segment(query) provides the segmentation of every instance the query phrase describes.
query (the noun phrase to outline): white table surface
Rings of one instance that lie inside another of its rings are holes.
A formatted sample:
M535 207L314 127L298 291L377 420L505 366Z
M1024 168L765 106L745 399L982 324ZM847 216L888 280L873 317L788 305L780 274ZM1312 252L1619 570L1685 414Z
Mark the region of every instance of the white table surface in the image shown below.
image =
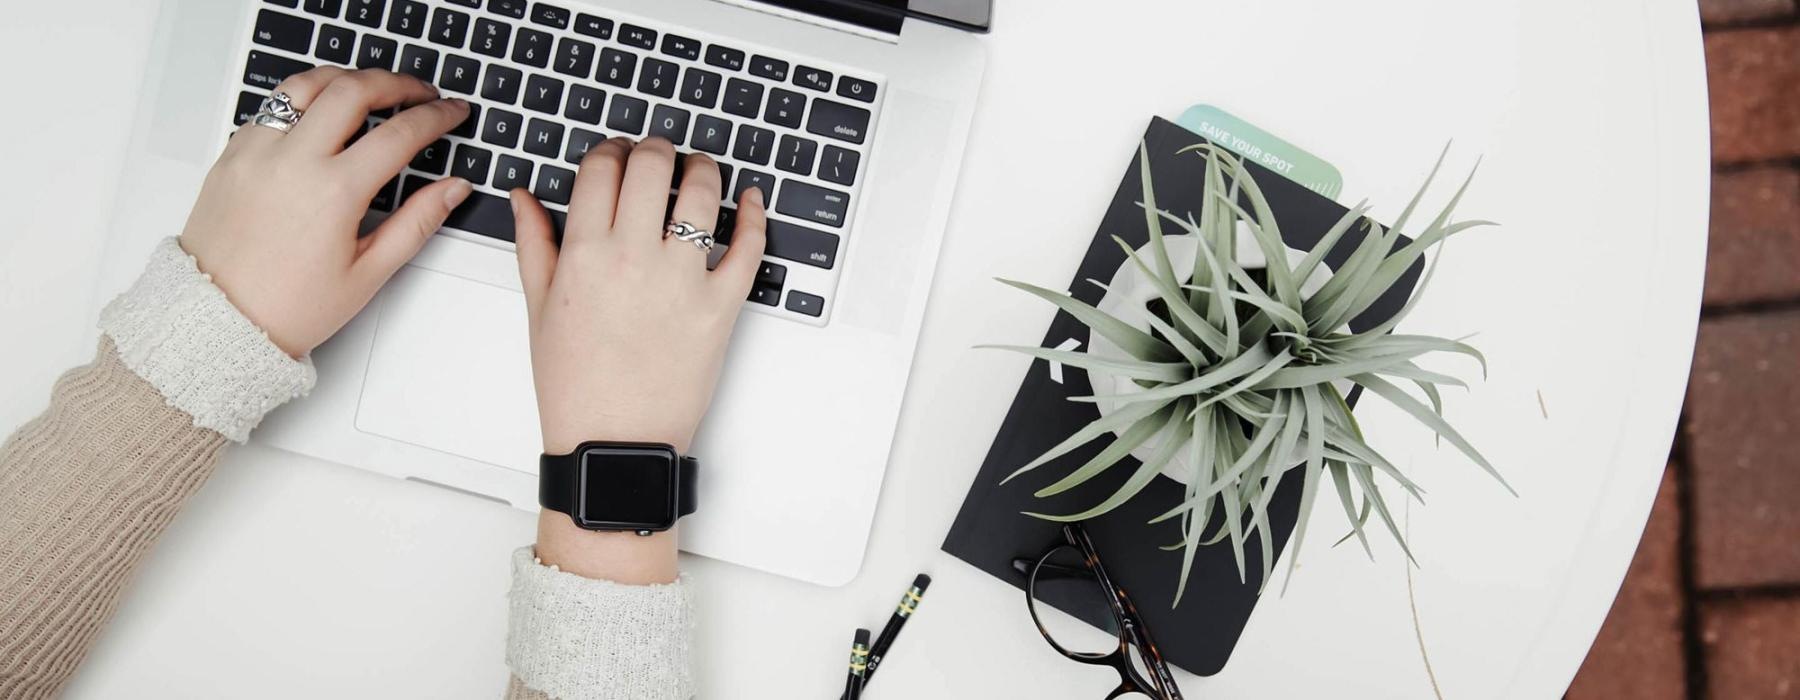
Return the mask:
M864 572L846 588L818 588L707 560L685 562L704 592L699 650L704 698L826 697L837 692L850 628L881 625L902 585L921 569L937 581L870 694L874 698L1101 697L1110 673L1066 662L1043 645L1026 619L1020 593L937 550L1026 366L1017 356L968 350L973 344L1037 342L1051 309L991 281L996 274L1058 285L1075 266L1150 114L1172 117L1196 101L1218 105L1307 147L1344 171L1346 203L1369 197L1383 219L1395 214L1446 140L1454 142L1450 173L1485 158L1462 213L1505 224L1455 239L1409 331L1475 337L1492 361L1489 380L1449 398L1451 416L1520 489L1516 499L1378 400L1357 411L1385 451L1423 483L1431 502L1410 507L1419 630L1446 698L1556 697L1568 684L1603 619L1634 550L1673 434L1692 348L1703 266L1708 180L1706 102L1698 20L1692 0L1492 3L1437 0L1083 3L1010 0L997 8L987 79ZM532 538L532 515L445 492L253 446L236 450L160 545L71 689L71 697L492 697L501 690L507 551ZM56 374L92 353L96 262L116 182L126 135L109 108L130 104L157 7L141 0L77 3L12 3L0 28L0 64L9 66L0 130L0 426L9 429L37 413ZM1409 610L1403 559L1385 543L1374 561L1328 536L1310 538L1291 590L1262 600L1229 667L1213 679L1183 678L1191 697L1432 697ZM1342 531L1336 504L1320 499L1316 532Z

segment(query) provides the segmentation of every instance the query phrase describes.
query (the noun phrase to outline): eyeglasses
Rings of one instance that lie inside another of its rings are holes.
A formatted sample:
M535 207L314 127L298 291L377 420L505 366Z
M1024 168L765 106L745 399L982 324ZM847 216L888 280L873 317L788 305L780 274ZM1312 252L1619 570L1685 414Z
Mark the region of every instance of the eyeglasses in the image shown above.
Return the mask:
M1036 559L1014 559L1013 567L1027 576L1027 601L1030 614L1043 637L1058 653L1078 663L1112 667L1120 675L1120 684L1105 698L1148 698L1152 700L1182 700L1182 696L1149 631L1124 589L1116 585L1107 573L1085 529L1078 523L1062 527L1062 541L1052 546ZM1040 604L1054 606L1083 619L1105 621L1104 631L1115 636L1116 647L1095 639L1092 629L1057 615L1047 619L1040 611Z

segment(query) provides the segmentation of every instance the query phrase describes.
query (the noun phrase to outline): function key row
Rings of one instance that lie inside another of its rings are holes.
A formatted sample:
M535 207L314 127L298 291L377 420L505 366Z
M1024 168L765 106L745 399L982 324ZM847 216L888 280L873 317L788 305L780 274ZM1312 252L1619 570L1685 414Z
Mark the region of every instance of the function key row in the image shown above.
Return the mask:
M471 15L444 7L431 12L420 0L277 0L265 0L269 3L293 8L297 3L309 14L346 21L372 28L381 28L385 16L388 31L414 38L428 38L435 43L461 49L471 25ZM612 20L540 2L527 4L526 0L486 0L487 12L558 29L571 29L580 34L604 40L613 38L615 24ZM835 76L830 72L802 65L792 68L784 60L758 55L749 60L751 74L774 81L788 82L791 71L793 84L822 92L832 92ZM484 18L474 22L478 43L496 57L502 57L507 38L498 34L508 26ZM661 54L697 61L702 57L701 41L673 34L661 35ZM714 44L704 51L706 64L732 71L743 70L747 58L744 51ZM620 25L617 39L621 44L647 50L657 50L659 33L653 29L631 24ZM836 95L872 104L877 88L873 82L848 76L836 77ZM521 43L550 42L550 34L520 28ZM483 0L445 0L469 8L481 8Z

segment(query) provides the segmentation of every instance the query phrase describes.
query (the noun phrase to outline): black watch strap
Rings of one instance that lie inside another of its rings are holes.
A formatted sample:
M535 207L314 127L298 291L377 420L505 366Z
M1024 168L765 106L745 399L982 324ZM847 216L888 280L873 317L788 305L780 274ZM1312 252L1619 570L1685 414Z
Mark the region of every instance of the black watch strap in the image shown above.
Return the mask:
M581 448L568 454L558 455L545 454L540 456L539 502L542 507L575 516L579 501L579 476ZM677 519L692 514L697 509L697 483L698 461L692 457L679 456L676 483L676 507Z

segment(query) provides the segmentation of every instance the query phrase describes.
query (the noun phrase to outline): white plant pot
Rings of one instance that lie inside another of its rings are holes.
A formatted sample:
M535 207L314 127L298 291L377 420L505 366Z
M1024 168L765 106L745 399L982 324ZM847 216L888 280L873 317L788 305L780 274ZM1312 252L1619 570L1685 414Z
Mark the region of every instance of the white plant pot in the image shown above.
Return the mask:
M1161 297L1156 286L1132 260L1126 259L1108 283L1108 290L1097 305L1097 309L1150 333L1148 303ZM1108 401L1105 397L1118 397L1144 390L1140 385L1128 378L1093 370L1088 373L1095 396L1103 397L1097 404L1100 414L1105 417L1122 406L1119 401ZM1172 267L1184 284L1191 276L1195 257L1199 254L1199 239L1193 235L1184 234L1163 237ZM1267 267L1267 258L1246 226L1239 221L1235 244L1238 262L1247 269L1261 269ZM1189 482L1196 468L1194 451L1183 449L1162 469L1162 475L1184 484ZM1086 352L1102 357L1120 359L1130 358L1126 352L1098 333L1091 333ZM1140 461L1148 460L1170 439L1179 437L1159 432L1130 453ZM1303 293L1312 294L1328 280L1332 273L1327 266L1321 264L1301 285ZM1306 257L1306 251L1287 248L1286 253L1290 266L1296 266ZM1154 253L1147 244L1136 251L1139 258L1147 262L1154 259ZM1122 436L1122 429L1113 432Z

